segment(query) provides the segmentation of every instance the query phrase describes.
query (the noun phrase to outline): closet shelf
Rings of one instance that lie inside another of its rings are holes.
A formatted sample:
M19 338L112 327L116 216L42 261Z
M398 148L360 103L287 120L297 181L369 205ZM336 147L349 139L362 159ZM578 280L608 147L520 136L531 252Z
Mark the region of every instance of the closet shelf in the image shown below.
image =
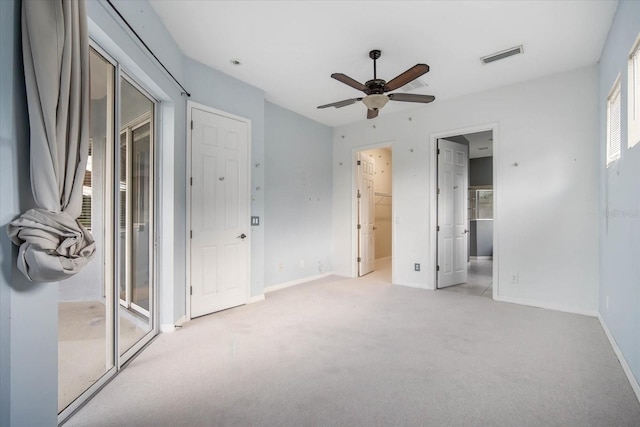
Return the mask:
M373 194L379 199L376 199L375 203L376 205L390 206L390 204L388 205L385 203L383 204L382 202L388 199L392 198L392 195L388 193L376 192Z

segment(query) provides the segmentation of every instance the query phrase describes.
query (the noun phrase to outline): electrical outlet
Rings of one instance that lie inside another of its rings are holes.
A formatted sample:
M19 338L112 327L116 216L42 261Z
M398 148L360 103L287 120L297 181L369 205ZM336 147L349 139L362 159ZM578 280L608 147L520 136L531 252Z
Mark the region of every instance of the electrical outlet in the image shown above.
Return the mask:
M304 259L300 259L299 262L299 266L300 268L304 268L305 264L305 263Z
M518 284L519 282L519 277L518 273L512 275L512 284Z
M415 263L414 266L414 271L420 271L420 263Z
M608 294L605 298L605 306L606 310L609 310L609 298Z
M283 271L283 264L281 263L279 264L278 265L278 271L281 272Z

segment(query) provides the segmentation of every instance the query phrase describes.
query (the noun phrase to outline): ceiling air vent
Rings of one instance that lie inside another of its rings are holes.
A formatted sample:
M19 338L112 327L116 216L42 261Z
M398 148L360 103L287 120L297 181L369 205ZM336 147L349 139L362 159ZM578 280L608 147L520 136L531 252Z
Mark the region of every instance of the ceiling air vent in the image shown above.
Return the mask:
M416 79L402 86L401 90L405 92L410 92L420 88L428 86L426 83L419 79Z
M515 47L491 54L480 58L483 64L487 64L493 62L515 55L523 53L523 44Z

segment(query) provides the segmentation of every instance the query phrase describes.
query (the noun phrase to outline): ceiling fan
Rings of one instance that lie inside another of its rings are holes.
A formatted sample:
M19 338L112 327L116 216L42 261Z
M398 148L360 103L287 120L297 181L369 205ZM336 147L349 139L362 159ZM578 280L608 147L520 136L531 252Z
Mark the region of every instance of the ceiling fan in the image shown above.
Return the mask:
M418 94L398 93L385 94L401 87L421 76L429 71L429 66L425 64L417 64L388 82L377 78L376 71L376 61L381 55L381 50L373 50L369 52L369 56L374 62L374 78L363 84L344 74L340 73L335 73L330 76L339 81L365 93L366 97L354 98L348 99L324 105L318 106L319 109L330 107L340 108L357 102L362 101L368 109L367 118L370 119L377 117L379 111L389 100L406 102L429 103L435 100L435 96Z

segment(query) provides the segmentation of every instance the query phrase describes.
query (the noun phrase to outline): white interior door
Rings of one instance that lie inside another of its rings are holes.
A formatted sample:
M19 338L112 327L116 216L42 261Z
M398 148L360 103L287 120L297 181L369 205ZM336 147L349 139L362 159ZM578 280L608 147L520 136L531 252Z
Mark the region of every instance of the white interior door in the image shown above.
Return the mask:
M191 318L247 303L249 292L249 224L248 163L249 125L243 122L192 107L192 140L191 225Z
M438 258L437 286L441 288L467 282L468 218L468 147L462 144L440 139L438 143L438 244L437 252Z
M357 194L358 206L358 275L362 276L371 272L375 269L375 244L374 219L375 215L374 196L374 183L375 161L373 157L366 156L361 153L357 153L357 170L358 194Z

